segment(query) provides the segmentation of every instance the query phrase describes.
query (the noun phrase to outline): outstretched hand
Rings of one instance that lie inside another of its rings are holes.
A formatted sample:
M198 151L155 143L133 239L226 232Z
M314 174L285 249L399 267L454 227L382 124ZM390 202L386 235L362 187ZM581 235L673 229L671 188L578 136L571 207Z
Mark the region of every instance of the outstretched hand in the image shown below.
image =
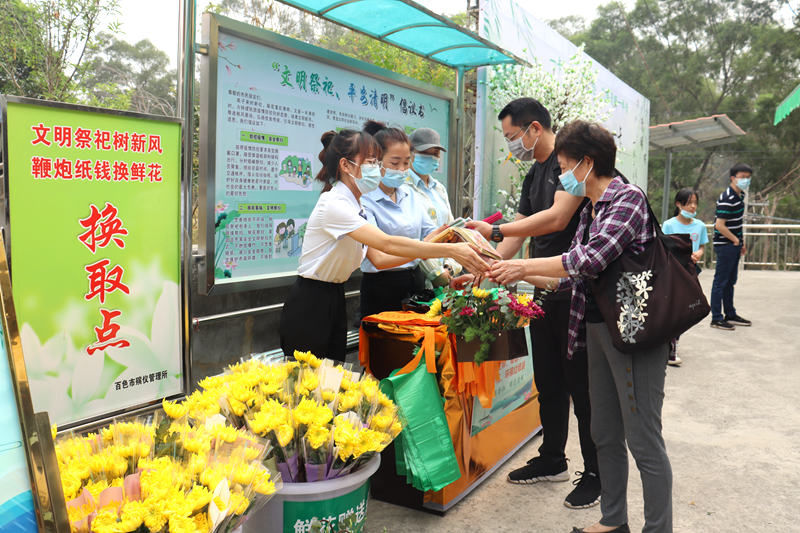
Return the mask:
M453 249L451 257L457 261L469 271L477 276L483 276L489 270L490 266L476 250L478 250L468 243L459 243L450 245Z
M492 229L492 225L482 221L473 220L466 223L466 227L472 229L479 231L483 237L487 239L487 240L491 238Z
M527 275L525 259L508 260L500 261L493 264L489 273L489 277L492 281L501 285L507 285L512 284L524 279Z
M449 286L454 289L458 290L462 290L466 285L474 282L475 278L474 274L464 274L454 278L451 278Z

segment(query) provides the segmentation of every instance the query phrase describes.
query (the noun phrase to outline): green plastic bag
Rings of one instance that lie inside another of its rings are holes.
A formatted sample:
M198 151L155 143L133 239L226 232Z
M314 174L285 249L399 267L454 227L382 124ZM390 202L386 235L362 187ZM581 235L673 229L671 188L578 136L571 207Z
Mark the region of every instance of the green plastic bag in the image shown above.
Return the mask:
M435 365L431 363L435 355L428 355L429 350L420 349L412 362L402 369L396 370L387 378L381 380L380 388L398 407L404 427L402 432L395 440L397 474L401 476L405 475L408 483L418 490L425 491L437 491L460 478L460 472L436 379L435 373Z

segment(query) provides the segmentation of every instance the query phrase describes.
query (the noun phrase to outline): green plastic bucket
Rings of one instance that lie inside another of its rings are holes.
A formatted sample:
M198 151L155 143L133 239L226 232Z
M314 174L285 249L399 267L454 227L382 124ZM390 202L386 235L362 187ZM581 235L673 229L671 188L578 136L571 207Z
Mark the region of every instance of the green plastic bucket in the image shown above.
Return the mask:
M342 527L353 533L360 533L364 530L370 478L377 470L380 464L380 453L376 455L357 471L343 477L325 481L302 483L284 483L283 486L265 506L248 519L242 529L243 533L284 533L309 532L315 523L322 524L321 531L337 532Z

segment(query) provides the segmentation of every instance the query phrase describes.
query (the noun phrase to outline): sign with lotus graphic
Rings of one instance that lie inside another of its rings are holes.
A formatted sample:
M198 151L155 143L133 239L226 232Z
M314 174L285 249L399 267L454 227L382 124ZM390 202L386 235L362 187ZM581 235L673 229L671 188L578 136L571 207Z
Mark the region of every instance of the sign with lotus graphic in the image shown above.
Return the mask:
M175 120L8 97L5 107L5 132L12 285L35 410L49 412L51 421L63 425L125 409L182 392L182 347L180 290L181 262L180 231L181 125Z

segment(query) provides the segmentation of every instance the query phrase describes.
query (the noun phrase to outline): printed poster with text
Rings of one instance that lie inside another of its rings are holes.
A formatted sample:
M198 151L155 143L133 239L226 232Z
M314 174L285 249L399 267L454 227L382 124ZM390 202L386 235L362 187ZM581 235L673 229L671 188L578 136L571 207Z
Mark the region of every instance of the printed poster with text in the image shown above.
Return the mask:
M179 123L77 109L8 102L7 115L11 266L14 298L35 411L48 411L51 421L61 425L135 406L182 391L180 277L180 213L181 129Z
M0 531L8 531L18 533L33 533L38 531L26 453L23 441L22 428L16 397L14 393L14 382L3 336L2 325L0 325L0 425L3 429L0 439Z
M449 101L361 74L226 34L221 30L219 35L216 112L215 223L214 261L215 283L219 284L295 274L309 216L320 194L322 184L314 180L321 167L318 155L322 148L320 137L326 131L346 128L360 130L367 119L375 119L410 132L422 126L437 130L446 146L449 133ZM435 178L447 183L447 161L444 157Z

